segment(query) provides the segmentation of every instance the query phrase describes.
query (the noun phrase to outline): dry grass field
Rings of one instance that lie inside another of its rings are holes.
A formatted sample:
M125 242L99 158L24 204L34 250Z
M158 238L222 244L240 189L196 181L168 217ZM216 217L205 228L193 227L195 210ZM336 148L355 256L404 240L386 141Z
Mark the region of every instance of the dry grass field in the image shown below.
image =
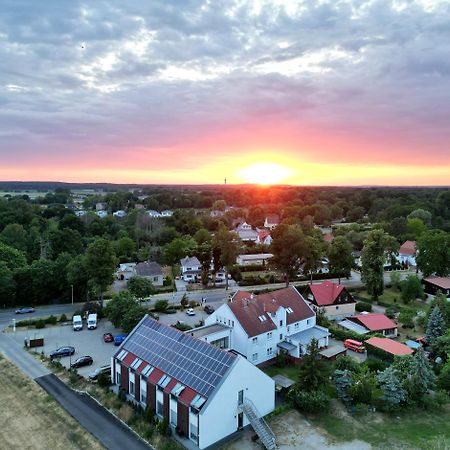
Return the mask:
M94 437L87 432L51 397L34 382L28 378L10 362L0 355L0 450L6 449L61 450L84 449L95 450L104 448Z

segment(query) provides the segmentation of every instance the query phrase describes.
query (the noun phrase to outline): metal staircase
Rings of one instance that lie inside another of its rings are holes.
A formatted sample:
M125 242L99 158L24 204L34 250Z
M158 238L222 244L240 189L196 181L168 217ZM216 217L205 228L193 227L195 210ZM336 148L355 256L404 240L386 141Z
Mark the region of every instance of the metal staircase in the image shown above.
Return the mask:
M276 450L276 443L275 436L263 418L259 413L254 404L249 399L245 398L243 402L239 407L244 414L245 414L253 428L255 432L258 436L261 442L267 450Z

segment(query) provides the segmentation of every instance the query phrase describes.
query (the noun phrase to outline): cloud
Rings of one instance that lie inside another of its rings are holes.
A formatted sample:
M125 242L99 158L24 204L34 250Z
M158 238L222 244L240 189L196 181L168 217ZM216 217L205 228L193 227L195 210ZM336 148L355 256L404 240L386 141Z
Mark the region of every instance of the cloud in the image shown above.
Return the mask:
M5 67L0 76L0 155L6 167L57 161L62 170L69 170L74 163L91 168L96 164L140 168L193 168L202 160L210 162L227 155L231 165L234 157L266 144L294 158L296 154L309 161L345 164L398 164L405 160L410 164L435 164L450 165L450 104L448 100L450 89L450 2L425 0L319 1L238 0L222 2L202 1L157 1L35 2L31 0L6 0L0 13L0 59Z

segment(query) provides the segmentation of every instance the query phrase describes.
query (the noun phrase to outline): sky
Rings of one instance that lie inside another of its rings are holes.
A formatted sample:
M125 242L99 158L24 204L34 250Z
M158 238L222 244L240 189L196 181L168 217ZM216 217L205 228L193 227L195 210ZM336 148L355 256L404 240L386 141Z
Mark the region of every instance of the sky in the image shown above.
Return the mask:
M450 185L450 0L333 0L329 1L287 0L203 0L119 1L3 0L0 12L0 180L17 180L172 184L243 183L279 183L303 185Z

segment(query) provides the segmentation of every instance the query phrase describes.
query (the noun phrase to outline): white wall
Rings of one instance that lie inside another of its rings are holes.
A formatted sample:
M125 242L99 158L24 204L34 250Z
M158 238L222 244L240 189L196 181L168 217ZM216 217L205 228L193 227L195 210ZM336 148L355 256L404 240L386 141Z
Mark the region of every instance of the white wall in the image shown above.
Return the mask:
M238 423L238 392L244 389L244 399L249 398L256 407L261 415L264 416L272 412L275 407L275 382L263 372L241 357L238 360L226 377L224 381L219 387L214 396L208 400L199 415L200 425L200 434L199 445L200 449L210 446L219 440L237 431ZM244 416L244 427L248 424L248 419Z

